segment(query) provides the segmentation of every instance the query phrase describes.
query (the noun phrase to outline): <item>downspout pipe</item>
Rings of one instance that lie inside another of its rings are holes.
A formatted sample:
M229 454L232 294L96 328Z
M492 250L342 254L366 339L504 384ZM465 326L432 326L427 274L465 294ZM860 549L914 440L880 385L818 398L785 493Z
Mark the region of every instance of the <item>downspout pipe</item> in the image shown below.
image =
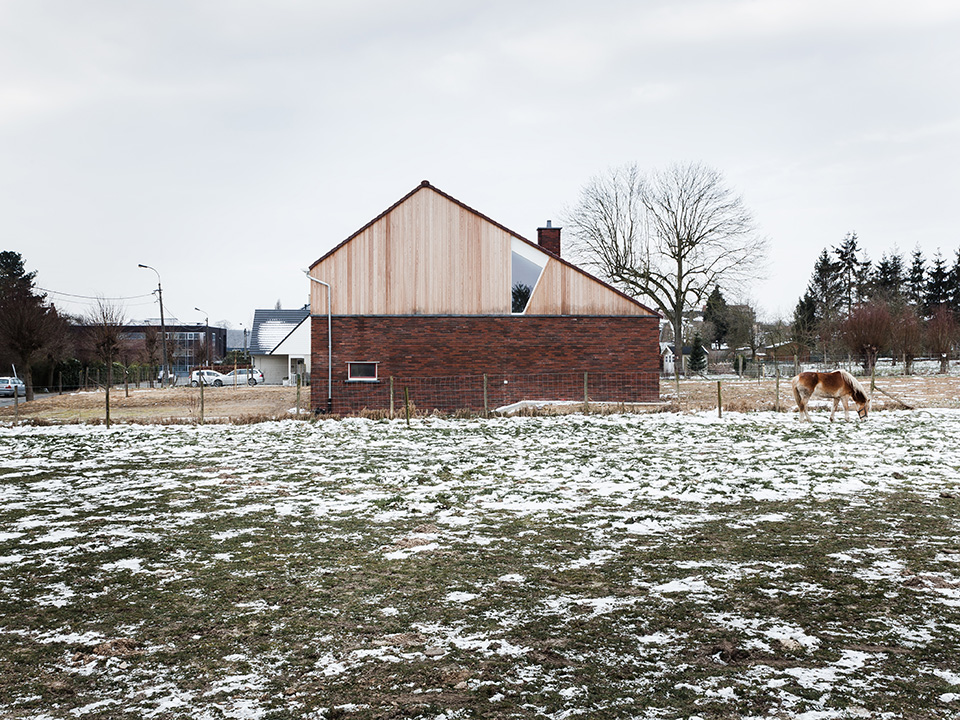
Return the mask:
M327 314L328 356L328 391L327 398L326 413L331 414L333 409L332 394L332 329L331 306L331 285L310 275L307 269L304 272L308 279L325 287L327 292Z

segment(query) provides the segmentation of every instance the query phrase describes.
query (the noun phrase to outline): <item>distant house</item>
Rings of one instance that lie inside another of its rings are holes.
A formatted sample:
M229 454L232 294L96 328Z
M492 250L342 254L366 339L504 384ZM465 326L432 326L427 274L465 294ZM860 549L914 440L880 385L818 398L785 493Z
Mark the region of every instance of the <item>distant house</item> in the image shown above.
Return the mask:
M525 399L584 400L585 388L591 400L633 402L659 400L659 314L561 258L560 229L549 225L538 230L538 243L526 239L425 182L311 265L312 345L312 405L319 410L330 404L334 412L386 407L401 385L419 408L495 407Z
M263 372L266 384L296 383L297 373L306 381L310 371L311 362L310 353L310 313L308 307L296 310L285 310L261 309L255 310L252 333L250 340L250 352L253 364Z
M675 355L673 347L670 343L660 342L660 364L661 370L664 375L671 376L675 374Z
M675 375L677 358L675 345L670 343L660 342L660 348L661 370L664 375L670 376ZM684 345L680 348L682 353L680 371L686 373L688 364L693 350L694 345ZM701 345L705 356L709 356L710 350L707 346Z

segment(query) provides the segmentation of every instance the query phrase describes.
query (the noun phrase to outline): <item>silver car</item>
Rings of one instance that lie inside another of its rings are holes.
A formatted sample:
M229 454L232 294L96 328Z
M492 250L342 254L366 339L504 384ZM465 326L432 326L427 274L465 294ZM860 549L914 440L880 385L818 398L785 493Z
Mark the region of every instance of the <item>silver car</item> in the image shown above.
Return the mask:
M24 396L26 395L25 384L19 378L11 377L0 377L0 397L5 397Z
M203 385L220 387L226 384L226 376L214 370L198 370L191 373L191 386L198 387L202 379Z
M248 369L242 368L226 373L224 383L227 385L238 384L236 385L245 384L253 386L264 383L264 375L259 369L255 368Z

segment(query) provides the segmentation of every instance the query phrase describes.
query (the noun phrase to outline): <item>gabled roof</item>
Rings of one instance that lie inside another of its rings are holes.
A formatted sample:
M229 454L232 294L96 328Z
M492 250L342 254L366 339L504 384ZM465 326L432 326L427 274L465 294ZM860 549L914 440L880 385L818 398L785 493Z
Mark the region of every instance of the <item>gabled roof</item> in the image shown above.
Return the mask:
M457 199L433 186L425 179L414 189L315 261L310 266L311 275L314 268L338 253L342 249L386 218L420 192L427 190L432 192L472 215L499 230L506 235L532 248L554 260L568 271L580 276L589 282L596 283L649 315L660 316L659 312L654 310L606 282L600 279L535 242L531 241Z
M250 343L250 353L261 355L271 353L311 315L308 307L295 310L255 309L252 333Z
M535 243L532 243L522 236L432 185L429 181L423 180L420 185L415 188L322 256L310 265L310 269L338 251L343 246L388 215L417 193L424 189L429 189L470 213L480 218L510 235L545 252L548 252ZM549 253L552 257L559 257Z

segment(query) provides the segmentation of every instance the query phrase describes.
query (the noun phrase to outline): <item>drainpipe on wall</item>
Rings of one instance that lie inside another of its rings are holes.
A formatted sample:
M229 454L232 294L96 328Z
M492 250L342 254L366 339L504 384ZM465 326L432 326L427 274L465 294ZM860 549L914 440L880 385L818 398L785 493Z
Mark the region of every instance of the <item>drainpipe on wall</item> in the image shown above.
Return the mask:
M327 398L326 413L331 414L333 409L332 396L332 330L331 307L331 288L329 284L310 275L308 270L303 271L308 279L326 287L327 293L328 349L328 393Z

